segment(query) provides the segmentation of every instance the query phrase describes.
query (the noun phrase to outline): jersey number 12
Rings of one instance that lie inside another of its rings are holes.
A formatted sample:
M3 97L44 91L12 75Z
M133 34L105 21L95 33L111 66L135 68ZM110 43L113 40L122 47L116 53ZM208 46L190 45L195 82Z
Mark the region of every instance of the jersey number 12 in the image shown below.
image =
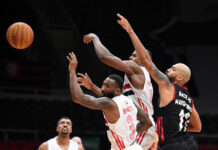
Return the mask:
M179 130L179 131L183 131L181 130L186 131L187 124L189 121L190 113L189 112L185 113L184 112L183 108L180 112L179 117L180 117Z

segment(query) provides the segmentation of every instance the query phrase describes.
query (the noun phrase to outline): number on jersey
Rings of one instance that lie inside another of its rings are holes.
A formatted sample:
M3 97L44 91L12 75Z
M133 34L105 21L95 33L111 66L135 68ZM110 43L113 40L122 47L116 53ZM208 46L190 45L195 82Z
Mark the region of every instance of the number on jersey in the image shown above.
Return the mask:
M190 113L191 112L184 113L184 112L183 108L180 112L179 117L180 117L179 130L180 131L186 131L186 128L189 121Z

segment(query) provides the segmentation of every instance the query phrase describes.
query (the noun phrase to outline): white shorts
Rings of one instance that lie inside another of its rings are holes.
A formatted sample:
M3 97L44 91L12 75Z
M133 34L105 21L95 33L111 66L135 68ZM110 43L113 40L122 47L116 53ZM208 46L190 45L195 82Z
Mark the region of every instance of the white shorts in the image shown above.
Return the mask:
M141 136L138 137L137 143L141 146L143 150L148 150L154 142L157 135L155 126L152 127L150 127L147 132L148 133L144 133L144 135L142 132Z

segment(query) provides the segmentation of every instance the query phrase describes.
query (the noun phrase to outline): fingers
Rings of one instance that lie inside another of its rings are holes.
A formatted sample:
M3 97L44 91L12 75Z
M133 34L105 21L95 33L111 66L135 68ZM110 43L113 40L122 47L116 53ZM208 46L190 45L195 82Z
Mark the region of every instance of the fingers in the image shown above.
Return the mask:
M121 19L124 17L118 13L117 12L117 16Z
M122 20L126 20L126 18L124 17L118 13L117 12L117 16Z
M75 57L75 54L73 52L69 53L69 56L66 56L68 60L71 61L72 58ZM70 56L70 57L69 57Z
M85 75L88 79L90 83L91 82L92 84L92 81L88 74L86 72Z
M78 82L82 82L83 80L83 78L82 77L78 77L77 80Z
M117 23L121 25L122 25L122 24L121 20L117 20Z
M81 73L78 73L76 74L84 78L87 77L85 75Z
M121 20L117 20L117 23L124 27L126 25L127 21L125 18L118 13L117 15L120 19Z
M85 36L87 35L83 36L83 42L87 44L88 44L87 40L87 36Z
M71 53L70 52L68 56L66 56L66 57L70 63L77 63L77 59L75 54L72 52Z
M83 42L86 44L90 43L89 42L89 40L86 34L83 38Z
M69 53L69 54L71 58L72 59L76 57L74 53L73 52Z
M69 56L66 56L66 58L67 58L69 62L71 62L71 58L70 60Z
M86 45L87 44L91 43L92 39L92 37L88 35L86 35L83 37L83 41Z
M84 86L84 84L82 83L77 83L81 86Z
M89 80L90 78L86 72L85 75Z

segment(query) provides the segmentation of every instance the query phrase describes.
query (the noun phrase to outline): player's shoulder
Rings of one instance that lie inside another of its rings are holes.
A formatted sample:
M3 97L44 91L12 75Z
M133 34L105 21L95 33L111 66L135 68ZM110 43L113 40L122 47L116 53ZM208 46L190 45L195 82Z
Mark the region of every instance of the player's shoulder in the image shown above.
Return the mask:
M131 66L135 66L139 67L140 66L133 61L131 60L124 60L125 63Z
M38 150L48 150L48 142L44 142L39 146Z
M131 60L127 60L125 61L124 61L128 67L132 69L133 71L134 69L134 72L138 74L139 73L143 73L143 71L141 67L139 66L141 65L139 65L133 61Z
M118 98L124 101L128 101L132 102L132 99L129 97L123 94L120 95L115 97L117 100Z

